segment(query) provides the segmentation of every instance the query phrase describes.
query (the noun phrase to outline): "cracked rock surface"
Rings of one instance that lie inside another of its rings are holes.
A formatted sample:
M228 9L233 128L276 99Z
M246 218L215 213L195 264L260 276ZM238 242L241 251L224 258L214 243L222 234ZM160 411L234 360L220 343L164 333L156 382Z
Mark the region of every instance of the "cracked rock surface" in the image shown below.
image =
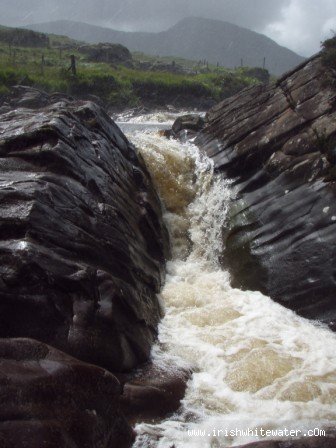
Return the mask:
M160 289L169 242L162 222L160 204L145 167L133 147L103 110L93 103L64 101L36 110L19 108L0 116L0 196L1 200L0 227L0 337L31 337L51 345L81 359L115 371L129 370L148 358L151 345L155 337L160 316L160 308L156 295Z
M126 448L132 444L133 435L131 430L119 409L120 384L113 374L99 367L82 362L38 341L21 338L0 339L0 390L2 398L0 416L0 442L2 448L38 448L42 447L55 448L109 448L115 446Z
M259 290L303 316L328 322L332 326L336 317L336 182L336 92L324 82L324 69L318 54L283 76L276 83L249 88L215 106L206 114L207 126L197 141L213 159L218 172L233 180L235 196L232 202L227 224L223 232L224 236L223 263L231 272L233 286L254 290Z
M130 371L148 360L162 312L157 296L164 278L165 261L169 255L168 235L162 220L161 205L145 166L134 147L105 112L93 102L74 101L61 95L50 96L35 89L20 87L12 98L0 107L0 394L2 402L0 416L0 445L6 448L57 448L91 448L130 447L134 436L120 409L121 385L113 373Z

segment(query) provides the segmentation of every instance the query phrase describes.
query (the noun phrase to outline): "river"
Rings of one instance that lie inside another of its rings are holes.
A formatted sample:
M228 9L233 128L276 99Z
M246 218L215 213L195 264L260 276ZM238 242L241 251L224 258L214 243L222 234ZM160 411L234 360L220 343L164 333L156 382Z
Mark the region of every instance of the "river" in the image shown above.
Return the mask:
M166 113L125 119L119 118L119 125L143 156L165 208L164 218L171 236L173 258L167 265L167 279L159 298L165 305L165 315L159 327L159 339L152 352L154 360L170 369L177 365L192 367L193 373L180 409L176 414L158 423L137 425L138 436L134 446L166 448L228 447L262 439L266 430L300 430L302 436L315 428L335 427L336 418L336 367L335 334L322 325L302 318L258 292L235 289L231 288L229 274L221 268L218 258L222 245L221 232L234 190L226 180L214 176L212 161L204 155L191 143L183 144L159 135L158 130L171 127L175 114ZM279 433L287 439L289 433ZM240 431L249 429L249 435Z

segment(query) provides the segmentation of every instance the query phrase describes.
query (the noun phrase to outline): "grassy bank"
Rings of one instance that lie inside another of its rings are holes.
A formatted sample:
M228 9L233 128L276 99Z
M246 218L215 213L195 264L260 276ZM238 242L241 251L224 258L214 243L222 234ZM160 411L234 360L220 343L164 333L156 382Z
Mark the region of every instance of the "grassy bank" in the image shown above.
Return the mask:
M141 65L135 56L133 67L101 63L87 62L85 56L76 49L76 43L66 38L49 36L49 45L41 48L22 46L13 46L4 41L0 42L0 94L7 93L12 86L18 84L28 85L43 89L49 92L56 91L78 96L95 95L100 97L109 106L119 109L143 105L156 107L171 104L182 107L189 106L203 108L207 103L216 102L233 94L245 87L260 82L260 72L251 74L247 68L241 68L234 70L230 70L219 67L200 66L191 61L184 61L187 68L186 73L174 73L170 71L146 70L141 69ZM77 72L76 76L69 71L71 55L75 55ZM178 60L179 67L183 67L183 61ZM167 62L167 58L161 58L160 62Z

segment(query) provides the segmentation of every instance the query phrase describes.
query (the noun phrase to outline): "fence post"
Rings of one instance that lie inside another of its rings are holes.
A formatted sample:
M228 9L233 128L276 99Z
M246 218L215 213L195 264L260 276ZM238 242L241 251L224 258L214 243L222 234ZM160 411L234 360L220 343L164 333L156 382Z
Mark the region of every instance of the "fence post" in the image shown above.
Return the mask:
M42 76L44 76L44 72L45 60L44 54L42 54L41 57L41 72Z
M76 67L76 60L75 55L71 55L70 58L71 64L69 69L74 76L76 76L77 72Z

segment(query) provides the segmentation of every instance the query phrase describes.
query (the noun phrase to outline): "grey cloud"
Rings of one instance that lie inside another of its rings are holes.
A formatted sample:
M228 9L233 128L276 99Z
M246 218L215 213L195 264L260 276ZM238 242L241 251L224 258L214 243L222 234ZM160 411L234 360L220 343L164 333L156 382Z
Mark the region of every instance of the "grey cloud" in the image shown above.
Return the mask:
M137 30L158 31L166 29L184 17L195 16L219 19L240 25L265 34L282 44L306 56L318 50L320 40L330 34L330 28L336 29L336 0L268 0L0 0L0 23L17 26L40 22L64 19L79 21L125 30Z
M214 18L238 24L245 27L254 28L264 26L277 16L281 10L281 6L287 2L287 0L255 0L251 2L250 0L171 0L168 2L164 0L142 0L139 5L139 0L128 0L124 5L115 20L110 20L111 26L118 26L118 20L120 26L131 28L157 30L162 30L174 24L180 19L184 17L195 16Z
M33 22L65 19L83 21L99 24L104 23L117 28L156 30L161 30L172 25L183 17L196 16L221 19L252 28L264 26L278 16L282 6L290 0L157 0L30 0L1 0L0 14L8 24L23 25Z
M336 29L336 4L335 0L321 0L317 1L311 0L291 0L289 4L284 6L281 14L279 18L269 23L263 31L266 34L281 44L288 47L301 54L307 56L320 50L320 42L331 35Z

